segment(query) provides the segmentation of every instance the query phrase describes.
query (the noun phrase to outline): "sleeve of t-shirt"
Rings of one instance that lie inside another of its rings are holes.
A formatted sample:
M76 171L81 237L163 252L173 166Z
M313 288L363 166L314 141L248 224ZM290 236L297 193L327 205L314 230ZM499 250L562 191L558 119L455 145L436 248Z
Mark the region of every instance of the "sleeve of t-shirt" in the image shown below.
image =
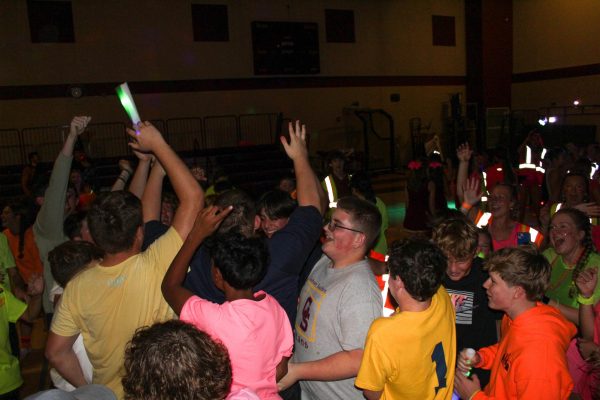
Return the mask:
M294 343L293 333L289 321L288 317L283 308L273 299L274 303L278 309L277 311L279 315L280 327L279 354L283 357L289 357L292 355Z
M25 311L27 308L27 304L21 301L14 296L10 291L5 289L4 285L0 285L0 296L4 298L5 304L6 305L8 321L12 323L15 323Z
M355 385L360 388L372 391L381 391L384 387L391 369L391 364L387 356L386 349L377 339L376 333L377 327L377 322L374 322L369 330L366 341L362 361L357 377L355 381Z
M196 296L191 296L183 305L180 315L180 320L189 323L211 335L212 332L212 321L215 321L218 317L220 310L219 305Z
M348 351L363 348L367 334L372 322L377 318L382 316L382 297L374 280L370 282L361 275L357 275L358 279L354 279L343 291L340 299L338 311L339 327L340 327L339 338L340 344L344 350Z
M74 318L73 308L77 305L72 304L72 292L73 288L72 285L68 285L63 294L54 315L51 326L51 331L58 335L68 337L76 335L80 333L80 328L78 327Z
M164 224L157 220L153 220L145 223L144 226L144 239L142 247L142 251L144 251L153 243L160 237L168 231L169 226Z
M145 265L151 266L155 268L157 273L164 276L171 263L184 243L175 228L171 227L151 245L142 254L145 259Z
M291 275L298 275L303 267L305 261L310 254L314 245L320 237L322 226L322 216L314 206L304 206L302 207L297 207L291 215L287 224L284 228L274 234L268 243L271 259L270 265L275 265L280 266L281 270Z

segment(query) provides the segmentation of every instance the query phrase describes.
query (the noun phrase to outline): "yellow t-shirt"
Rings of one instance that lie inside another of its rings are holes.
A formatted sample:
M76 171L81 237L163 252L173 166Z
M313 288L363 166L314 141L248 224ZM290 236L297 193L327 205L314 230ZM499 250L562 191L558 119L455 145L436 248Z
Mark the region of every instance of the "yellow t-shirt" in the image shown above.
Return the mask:
M132 337L137 328L174 318L175 315L164 299L161 292L161 284L167 269L182 245L182 241L175 228L171 228L145 251L129 258L120 264L110 267L94 266L77 275L66 287L51 327L53 333L68 337L82 333L85 348L94 369L92 382L105 385L115 392L118 398L123 398L123 391L121 383L125 346Z
M455 368L456 348L455 313L448 294L443 287L439 288L427 310L420 312L398 312L387 318L379 318L373 322L368 333L362 363L354 385L360 388L373 391L383 391L381 400L390 399L452 399Z

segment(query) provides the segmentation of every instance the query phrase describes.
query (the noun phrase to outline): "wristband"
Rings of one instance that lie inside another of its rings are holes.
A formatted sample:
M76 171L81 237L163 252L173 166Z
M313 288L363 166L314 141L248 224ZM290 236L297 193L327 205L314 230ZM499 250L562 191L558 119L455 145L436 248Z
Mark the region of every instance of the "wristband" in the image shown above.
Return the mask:
M482 391L480 390L476 390L468 399L468 400L472 400L475 396L477 394Z
M470 204L466 202L463 202L461 206L461 208L467 211L469 211L473 206Z
M582 305L593 305L595 302L594 296L587 297L587 298L582 296L582 294L579 294L577 297L577 302Z

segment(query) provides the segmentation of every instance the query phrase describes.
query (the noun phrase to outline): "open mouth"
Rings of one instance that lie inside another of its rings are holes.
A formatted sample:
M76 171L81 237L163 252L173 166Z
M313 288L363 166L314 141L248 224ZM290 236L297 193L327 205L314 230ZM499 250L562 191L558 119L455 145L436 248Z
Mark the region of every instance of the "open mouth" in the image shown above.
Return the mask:
M566 235L562 234L561 235L553 236L552 239L555 248L558 247L560 247L566 240Z

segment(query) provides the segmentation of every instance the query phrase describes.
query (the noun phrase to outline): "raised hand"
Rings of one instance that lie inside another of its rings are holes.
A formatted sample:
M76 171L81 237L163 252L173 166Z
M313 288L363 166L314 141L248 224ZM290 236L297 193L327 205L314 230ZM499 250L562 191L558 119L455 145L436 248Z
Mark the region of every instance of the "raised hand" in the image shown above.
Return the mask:
M465 184L463 191L464 201L472 206L479 202L484 192L480 190L479 185L479 180L475 178L469 178Z
M156 146L158 146L165 144L162 134L148 121L138 123L135 130L127 128L127 132L130 137L129 145L132 149L132 150L144 153L151 153Z
M132 150L135 155L140 161L153 162L155 158L153 154L145 153L136 150Z
M304 124L301 125L299 120L297 120L294 125L291 121L288 126L290 139L289 144L286 139L283 135L280 139L283 146L288 156L293 160L303 157L308 158L308 153L306 143L306 128Z
M70 134L76 136L78 136L85 131L85 129L88 125L91 120L91 116L75 116L72 120L70 124Z
M468 142L467 142L458 146L457 151L457 157L460 162L468 162L472 156L473 151L470 148Z
M233 209L233 206L229 206L223 209L221 209L215 206L210 206L199 211L195 220L194 225L189 235L190 240L202 241L208 237L217 230L223 220L230 214Z
M587 215L591 217L596 217L600 216L600 206L593 202L589 202L591 203L582 203L575 206L573 207L581 211Z
M594 293L598 280L598 268L596 267L586 269L580 273L577 277L575 281L580 293L583 297L587 298L591 297Z

